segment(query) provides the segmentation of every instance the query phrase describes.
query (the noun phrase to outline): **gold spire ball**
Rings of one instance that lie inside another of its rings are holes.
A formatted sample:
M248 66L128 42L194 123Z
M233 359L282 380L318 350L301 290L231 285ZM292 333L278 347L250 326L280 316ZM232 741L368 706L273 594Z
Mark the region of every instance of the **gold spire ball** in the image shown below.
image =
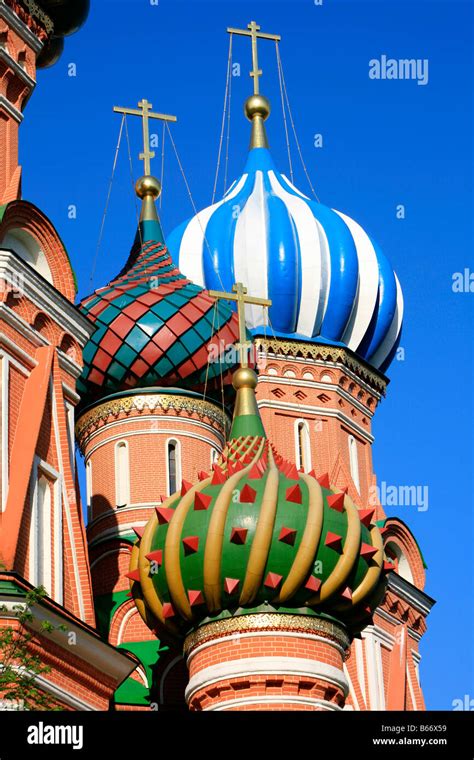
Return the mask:
M228 33L241 35L250 37L252 42L252 60L253 68L249 75L253 78L254 86L254 94L247 99L244 105L244 111L246 116L252 124L252 131L250 145L250 149L258 147L268 148L268 141L265 128L264 123L270 114L271 109L269 100L264 96L260 94L259 85L259 79L263 72L259 69L258 58L258 39L269 39L277 42L281 40L280 35L275 35L261 32L259 27L255 21L251 21L246 30L231 28L227 29Z
M143 98L138 104L138 109L134 109L122 107L114 107L113 111L127 115L138 116L142 118L143 134L143 152L139 154L139 159L144 161L144 175L138 179L135 185L135 191L137 195L142 201L142 205L140 221L158 220L155 203L156 199L161 195L161 184L158 179L151 174L151 159L155 157L154 151L150 150L149 123L149 118L160 120L166 122L177 122L177 116L151 112L152 104Z

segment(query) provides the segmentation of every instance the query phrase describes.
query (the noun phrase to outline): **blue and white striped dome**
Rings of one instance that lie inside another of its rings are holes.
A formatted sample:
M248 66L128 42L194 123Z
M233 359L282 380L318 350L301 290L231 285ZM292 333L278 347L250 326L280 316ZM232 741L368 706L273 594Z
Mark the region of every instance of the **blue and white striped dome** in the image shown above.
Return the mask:
M195 283L210 289L231 290L234 282L243 282L252 296L271 299L270 320L275 336L346 346L383 373L392 360L400 339L403 310L402 292L396 275L380 248L354 220L307 197L295 188L288 179L277 171L267 148L252 148L243 175L231 186L221 201L205 209L173 231L168 238L168 248L181 271ZM263 310L258 307L246 306L247 327L255 334L262 334Z

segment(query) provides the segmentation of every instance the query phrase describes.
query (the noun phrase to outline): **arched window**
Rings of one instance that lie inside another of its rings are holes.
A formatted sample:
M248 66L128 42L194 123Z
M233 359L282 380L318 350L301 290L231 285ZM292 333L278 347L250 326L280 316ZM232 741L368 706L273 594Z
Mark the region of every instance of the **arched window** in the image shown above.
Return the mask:
M311 470L311 452L309 430L309 426L306 420L297 420L295 424L295 441L296 461L299 469L303 468L307 472Z
M349 454L350 470L353 482L358 492L360 493L360 487L359 466L358 459L357 442L354 436L350 435L348 440L349 446Z
M211 466L217 461L219 454L219 453L216 448L211 448L210 457L210 462Z
M167 440L167 455L166 459L167 463L167 481L168 495L175 493L181 480L181 466L180 445L178 441L174 439Z
M92 519L92 466L92 461L89 459L86 464L86 496L87 506L88 522Z
M128 443L125 441L119 441L115 447L115 471L116 493L116 507L123 507L128 506L130 502L130 477L129 454Z
M386 547L386 553L389 558L394 561L394 570L404 579L413 584L414 582L413 574L408 559L400 546L394 542L389 542Z

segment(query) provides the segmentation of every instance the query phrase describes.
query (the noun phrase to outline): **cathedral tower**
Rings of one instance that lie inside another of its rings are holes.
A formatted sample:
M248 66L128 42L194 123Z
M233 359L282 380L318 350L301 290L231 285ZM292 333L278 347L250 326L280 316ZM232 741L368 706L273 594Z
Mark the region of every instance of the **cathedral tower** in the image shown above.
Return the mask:
M265 123L270 115L270 103L259 91L258 39L273 40L283 82L278 35L263 34L253 21L246 30L229 29L230 34L251 37L252 47L254 93L245 102L245 113L251 124L250 148L243 174L232 183L221 200L186 221L168 236L170 252L182 271L203 287L229 289L234 278L243 282L250 295L272 300L267 315L253 305L246 306L246 324L253 334L259 369L256 396L264 427L282 456L295 462L299 470L316 472L327 484L346 491L359 510L372 509L384 535L385 547L397 570L389 575L389 591L375 614L373 626L369 625L352 647L346 668L352 682L348 704L357 709L379 709L397 704L400 709L419 709L423 704L418 672L419 642L432 601L424 592L424 561L409 528L398 518L388 519L378 497L372 461L372 417L389 384L386 374L400 342L403 313L403 295L396 273L376 242L350 217L307 197L279 170L270 152ZM405 658L399 687L391 689L398 656ZM407 644L399 649L401 637Z
M196 479L201 471L208 470L223 449L230 418L223 400L224 387L230 385L230 366L221 348L233 343L238 336L237 317L226 303L218 304L201 288L190 282L171 261L154 204L161 190L159 181L150 174L148 118L175 120L171 116L152 113L150 104L144 99L137 109L114 109L124 115L140 115L143 121L145 174L136 182L136 191L143 205L133 248L119 276L83 300L80 308L96 328L84 350L84 370L78 386L82 401L75 433L86 463L88 522L87 531L95 606L100 632L113 645L132 651L141 660L141 668L116 696L116 704L146 708L150 700L158 701L160 674L166 671L168 683L180 678L181 661L176 664L178 675L168 667L177 655L166 655L166 646L158 650L130 598L127 574L132 546L156 507L185 483ZM211 346L215 347L216 361L210 362Z

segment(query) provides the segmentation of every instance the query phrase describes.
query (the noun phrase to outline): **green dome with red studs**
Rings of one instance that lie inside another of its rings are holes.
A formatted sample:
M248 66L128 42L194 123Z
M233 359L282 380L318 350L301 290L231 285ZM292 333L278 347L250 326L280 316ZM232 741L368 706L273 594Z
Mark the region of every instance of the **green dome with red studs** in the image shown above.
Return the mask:
M185 635L199 625L214 619L259 611L328 616L346 625L352 633L366 625L385 590L383 538L376 523L374 509L358 510L346 492L332 489L327 475L317 478L314 472L306 474L282 458L266 437L258 414L236 414L227 448L211 473L202 472L196 485L184 482L181 489L158 507L134 546L129 576L137 607L150 627L173 634Z
M217 303L201 288L190 282L173 263L164 242L159 220L153 219L140 222L139 232L126 265L118 277L83 300L79 307L97 328L83 350L84 368L77 385L84 406L112 393L139 388L171 386L197 390L205 386L210 390L224 382L230 383L230 371L236 365L231 353L223 350L238 339L238 317L227 304L221 301ZM209 362L209 347L215 345L214 361Z

